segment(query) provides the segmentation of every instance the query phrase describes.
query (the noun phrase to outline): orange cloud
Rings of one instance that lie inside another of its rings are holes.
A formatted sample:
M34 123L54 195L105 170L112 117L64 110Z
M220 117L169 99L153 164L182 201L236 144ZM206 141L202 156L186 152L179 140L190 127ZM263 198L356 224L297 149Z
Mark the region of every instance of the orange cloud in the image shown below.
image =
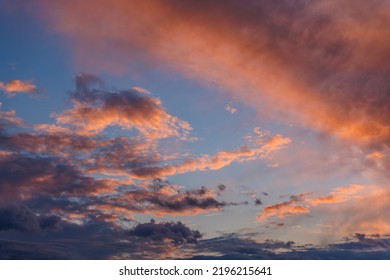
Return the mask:
M148 94L146 90L135 88L129 90L119 91L111 91L102 90L99 84L104 83L97 78L87 74L83 74L76 77L76 90L72 95L73 108L55 116L58 124L74 126L80 134L98 133L110 126L118 126L124 129L136 129L140 134L148 139L158 139L172 137L181 137L184 139L192 128L188 123L177 118L167 113L163 107L160 100ZM98 86L94 88L90 86L95 84Z
M71 39L80 59L101 67L116 69L140 58L149 63L158 60L158 68L163 63L190 77L215 84L229 90L234 97L261 111L268 110L289 123L293 120L301 125L332 133L358 144L375 143L379 145L389 145L390 137L388 86L389 65L386 63L390 47L390 31L382 27L390 24L390 7L382 1L371 3L364 1L338 0L310 2L299 0L292 6L289 0L274 2L250 2L238 6L236 1L225 1L221 6L219 2L180 1L174 0L161 2L115 1L107 11L105 0L96 0L93 5L83 1L43 1L43 8L50 10L51 27ZM362 17L366 22L362 28ZM96 28L97 22L102 28Z
M368 159L377 160L384 158L386 156L382 153L378 152L373 152L371 153L366 156Z
M289 201L287 202L286 202L265 207L261 215L257 217L258 222L259 221L264 221L268 218L274 216L276 216L281 219L286 218L284 217L297 214L308 213L310 212L310 209L306 207L299 205L298 206L296 201Z
M369 234L388 234L390 231L390 221L388 217L390 196L388 188L384 187L370 186L364 190L361 196L355 198L352 203L343 203L336 206L338 207L327 208L324 213L328 216L327 223L329 224L339 232L346 235L347 234L359 232Z
M132 170L132 175L133 175L139 178L149 178L162 177L185 173L189 172L211 170L217 170L227 166L235 162L243 162L247 161L267 158L269 154L280 149L292 141L288 138L277 135L272 137L271 137L262 144L256 147L250 147L246 145L240 146L239 148L229 151L224 151L218 152L214 155L202 155L196 158L184 160L184 161L178 164L170 164L163 166L147 166Z
M338 188L327 196L319 197L309 197L314 193L304 193L290 196L290 200L285 202L265 207L262 212L260 216L257 217L257 220L262 222L266 220L271 217L276 216L280 219L286 218L288 216L311 212L311 208L323 204L332 204L344 202L357 199L358 197L353 195L357 192L363 189L364 187L360 185L351 185L347 187L340 187Z
M14 95L16 93L33 93L36 91L37 87L33 84L31 80L23 80L25 81L19 80L12 80L5 83L4 82L0 82L0 90L4 91L6 93L10 96Z
M334 191L330 193L330 195L323 197L319 197L313 198L308 201L311 205L316 206L322 204L327 204L338 203L343 202L352 198L351 196L357 192L363 189L364 187L360 185L351 185L348 187L340 187L338 188Z

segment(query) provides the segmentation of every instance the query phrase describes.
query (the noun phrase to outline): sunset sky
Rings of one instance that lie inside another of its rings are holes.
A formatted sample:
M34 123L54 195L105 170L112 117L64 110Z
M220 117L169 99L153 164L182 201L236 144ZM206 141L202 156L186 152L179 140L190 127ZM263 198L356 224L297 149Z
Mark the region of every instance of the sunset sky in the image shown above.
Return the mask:
M337 0L223 1L170 0L164 1L0 0L0 259L330 259L390 259L390 191L389 180L390 158L390 1Z

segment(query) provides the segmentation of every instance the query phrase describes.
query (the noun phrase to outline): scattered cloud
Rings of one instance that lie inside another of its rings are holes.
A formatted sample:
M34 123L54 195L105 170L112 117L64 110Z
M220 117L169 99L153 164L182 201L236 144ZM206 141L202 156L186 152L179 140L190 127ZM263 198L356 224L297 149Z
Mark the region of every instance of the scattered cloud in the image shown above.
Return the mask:
M191 128L189 124L167 113L159 100L140 88L134 88L128 91L108 89L102 80L90 74L82 74L75 77L76 89L69 94L74 107L62 113L53 114L57 123L42 123L29 126L18 118L15 111L1 112L0 149L0 205L5 216L24 218L26 229L15 219L4 224L3 229L37 232L44 228L56 227L64 223L72 223L84 226L92 221L105 223L111 227L120 227L132 220L136 214L147 214L159 217L168 216L197 215L214 211L222 211L225 207L246 204L248 202L226 202L220 198L227 186L220 184L214 189L208 187L192 188L172 184L163 179L168 176L190 172L220 169L232 163L266 158L289 143L289 138L267 135L261 141L250 143L229 151L220 151L213 155L203 154L199 156L179 155L172 149L161 149L159 142L172 140L185 142ZM104 132L111 126L120 126L119 134L127 130L134 130L134 134L107 136ZM26 206L8 206L9 200ZM52 215L46 217L43 213Z
M4 92L9 96L13 96L18 93L22 93L33 94L35 93L37 89L36 85L34 85L32 80L11 80L7 82L0 82L0 90Z
M225 109L227 109L225 110L232 114L236 113L237 111L236 107L235 109L230 103L228 104L227 104Z

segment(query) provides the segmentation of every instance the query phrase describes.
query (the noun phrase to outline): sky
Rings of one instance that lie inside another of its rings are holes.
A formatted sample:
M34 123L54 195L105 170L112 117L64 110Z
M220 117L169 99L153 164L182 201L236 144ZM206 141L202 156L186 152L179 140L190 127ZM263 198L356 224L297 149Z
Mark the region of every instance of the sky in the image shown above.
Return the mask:
M114 1L48 0L18 1L0 0L0 259L390 259L390 191L388 171L390 167L390 2L383 0L365 1L361 0L201 1L190 0L144 1L118 0Z

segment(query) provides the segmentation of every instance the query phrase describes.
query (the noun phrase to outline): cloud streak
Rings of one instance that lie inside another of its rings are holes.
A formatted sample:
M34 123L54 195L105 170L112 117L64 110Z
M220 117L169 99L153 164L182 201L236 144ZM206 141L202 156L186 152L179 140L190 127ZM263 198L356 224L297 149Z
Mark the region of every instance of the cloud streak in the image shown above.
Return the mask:
M270 218L275 216L280 219L283 219L289 216L297 215L301 214L310 213L312 207L314 207L325 204L330 204L341 203L350 200L356 199L355 193L363 189L364 187L360 185L351 185L347 187L340 187L336 189L327 196L311 197L314 193L304 193L296 195L292 195L288 201L268 206L263 209L261 214L257 218L258 221L263 222Z

